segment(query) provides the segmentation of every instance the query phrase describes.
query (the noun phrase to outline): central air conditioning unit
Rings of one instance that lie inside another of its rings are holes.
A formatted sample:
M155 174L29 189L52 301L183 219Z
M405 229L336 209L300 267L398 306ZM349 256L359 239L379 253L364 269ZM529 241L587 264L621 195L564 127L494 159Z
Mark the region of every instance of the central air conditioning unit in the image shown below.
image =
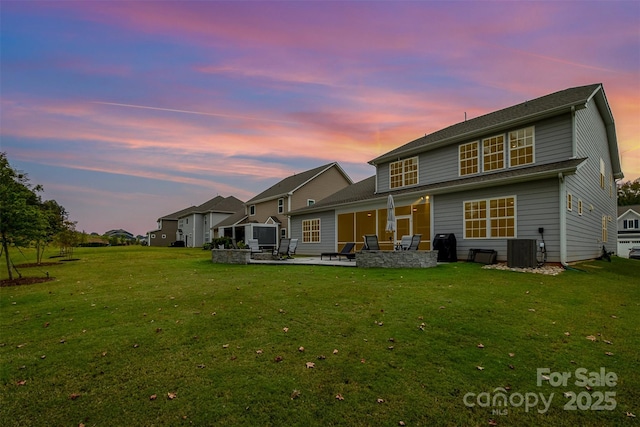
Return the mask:
M507 241L507 265L511 268L537 268L537 241L534 239L511 239Z

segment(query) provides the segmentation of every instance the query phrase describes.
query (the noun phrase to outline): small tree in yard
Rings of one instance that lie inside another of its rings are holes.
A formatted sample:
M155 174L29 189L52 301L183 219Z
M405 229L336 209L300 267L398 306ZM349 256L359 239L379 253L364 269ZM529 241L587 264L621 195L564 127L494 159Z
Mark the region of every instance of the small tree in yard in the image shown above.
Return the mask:
M68 215L65 209L54 200L49 200L42 203L40 207L42 214L42 219L43 223L39 229L40 232L35 242L37 255L37 263L41 264L45 248L54 240L57 235L65 230L65 223L68 219Z
M15 171L10 165L5 153L0 153L0 236L2 248L6 262L9 280L13 280L9 250L9 245L25 246L36 240L42 232L42 228L45 224L40 207L41 203L38 192L42 190L41 186L31 186L26 175Z
M60 253L66 255L69 260L72 256L73 252L73 248L79 244L80 240L80 236L76 229L76 223L68 220L63 221L63 228L57 235L57 240L60 247Z

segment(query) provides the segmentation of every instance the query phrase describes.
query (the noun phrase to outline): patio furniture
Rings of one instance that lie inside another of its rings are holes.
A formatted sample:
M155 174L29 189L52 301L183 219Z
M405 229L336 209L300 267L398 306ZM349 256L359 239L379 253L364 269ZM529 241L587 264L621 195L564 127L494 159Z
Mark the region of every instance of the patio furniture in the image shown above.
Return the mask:
M289 246L291 242L291 238L282 238L280 241L278 249L273 251L273 255L278 257L278 259L282 260L287 259L289 252Z
M335 255L339 260L343 255L349 260L354 260L356 254L352 252L353 248L354 248L355 244L354 242L350 242L345 244L345 245L340 252L321 253L321 261L324 256L328 256L330 261Z
M380 250L378 239L377 235L364 235L364 245L363 250Z
M421 234L414 234L412 237L410 245L407 250L418 250L419 245L421 241Z
M405 235L403 236L402 237L399 246L401 250L408 250L411 244L412 240L412 236L410 235Z
M247 245L249 248L252 254L255 253L259 253L263 251L259 248L259 243L258 239L247 239Z
M297 239L291 239L288 249L287 258L292 258L292 255L294 255L296 251L299 239L295 238Z

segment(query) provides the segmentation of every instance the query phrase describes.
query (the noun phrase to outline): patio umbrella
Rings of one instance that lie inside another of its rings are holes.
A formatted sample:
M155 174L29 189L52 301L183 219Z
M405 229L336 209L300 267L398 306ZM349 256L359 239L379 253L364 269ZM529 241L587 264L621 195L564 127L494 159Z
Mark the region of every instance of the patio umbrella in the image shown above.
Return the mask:
M395 206L393 197L391 194L388 196L387 207L387 218L386 231L390 232L394 232L395 230L396 223L395 212Z

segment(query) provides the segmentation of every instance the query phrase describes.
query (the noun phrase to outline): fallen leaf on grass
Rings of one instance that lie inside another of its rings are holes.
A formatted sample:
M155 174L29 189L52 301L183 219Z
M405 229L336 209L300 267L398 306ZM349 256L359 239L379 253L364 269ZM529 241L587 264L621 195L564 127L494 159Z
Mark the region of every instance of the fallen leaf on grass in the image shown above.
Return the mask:
M481 343L480 342L477 346L477 348L483 349L485 346Z
M27 381L25 380L21 380L16 383L18 386L22 386L26 384Z
M586 336L586 340L587 339L591 341L594 342L596 341L596 337L592 335L588 335L590 336Z
M47 328L50 324L50 322L46 322L44 325L44 328Z
M488 422L489 425L492 426L496 426L498 425L497 421L496 421L493 419L489 419Z
M46 357L46 355L41 355L40 357L41 359L45 359Z
M286 334L287 333L289 329L288 327L284 327L283 330Z
M313 362L306 362L306 368L315 368L315 363Z
M611 352L606 352L604 353L608 356L612 356L615 354Z
M155 394L152 395L148 398L152 401L157 399L157 395Z
M528 310L528 311L533 312L537 311L536 310L532 308L531 308L529 309Z
M611 345L613 343L611 341L607 340L603 340L604 343Z
M229 344L225 344L221 347L225 348L225 349L229 347Z
M256 354L262 354L263 352L263 350L262 349L258 349L257 351L256 349Z
M611 318L615 319L619 318L615 315L611 315Z
M294 389L290 396L290 397L292 400L298 398L300 396L301 392L299 390L295 389Z
M476 366L477 371L478 370L482 370L480 371L484 370L484 367L480 366Z
M511 370L515 369L514 365L510 364L511 365L508 365L510 369L513 369Z
M338 394L334 397L338 400L343 401L344 399L344 397L340 394Z
M337 355L339 351L336 349L334 349L333 352L334 356L336 353Z
M204 364L200 364L196 366L200 369L203 369L207 366Z
M77 393L72 393L69 397L71 400L75 400L79 398L81 395Z
M636 415L630 412L626 412L626 416L632 418L636 418Z
M403 421L399 421L398 424L400 426L406 426L405 422Z
M508 353L510 357L514 357L516 355L513 353Z
M283 360L282 356L276 356L274 360L276 362L281 362Z
M383 403L385 402L384 399L380 398L378 398L376 402L379 403Z
M177 393L173 392L168 392L167 394L167 398L170 400L172 400L176 398L177 397Z
M365 362L366 364L366 361L363 357L360 362L364 364Z
M304 352L304 350L305 350L303 346L300 346L298 349L299 352Z
M326 356L322 355L318 355L317 358L319 360L325 360L326 358Z
M571 335L570 332L565 332L564 335L566 336L570 336Z

